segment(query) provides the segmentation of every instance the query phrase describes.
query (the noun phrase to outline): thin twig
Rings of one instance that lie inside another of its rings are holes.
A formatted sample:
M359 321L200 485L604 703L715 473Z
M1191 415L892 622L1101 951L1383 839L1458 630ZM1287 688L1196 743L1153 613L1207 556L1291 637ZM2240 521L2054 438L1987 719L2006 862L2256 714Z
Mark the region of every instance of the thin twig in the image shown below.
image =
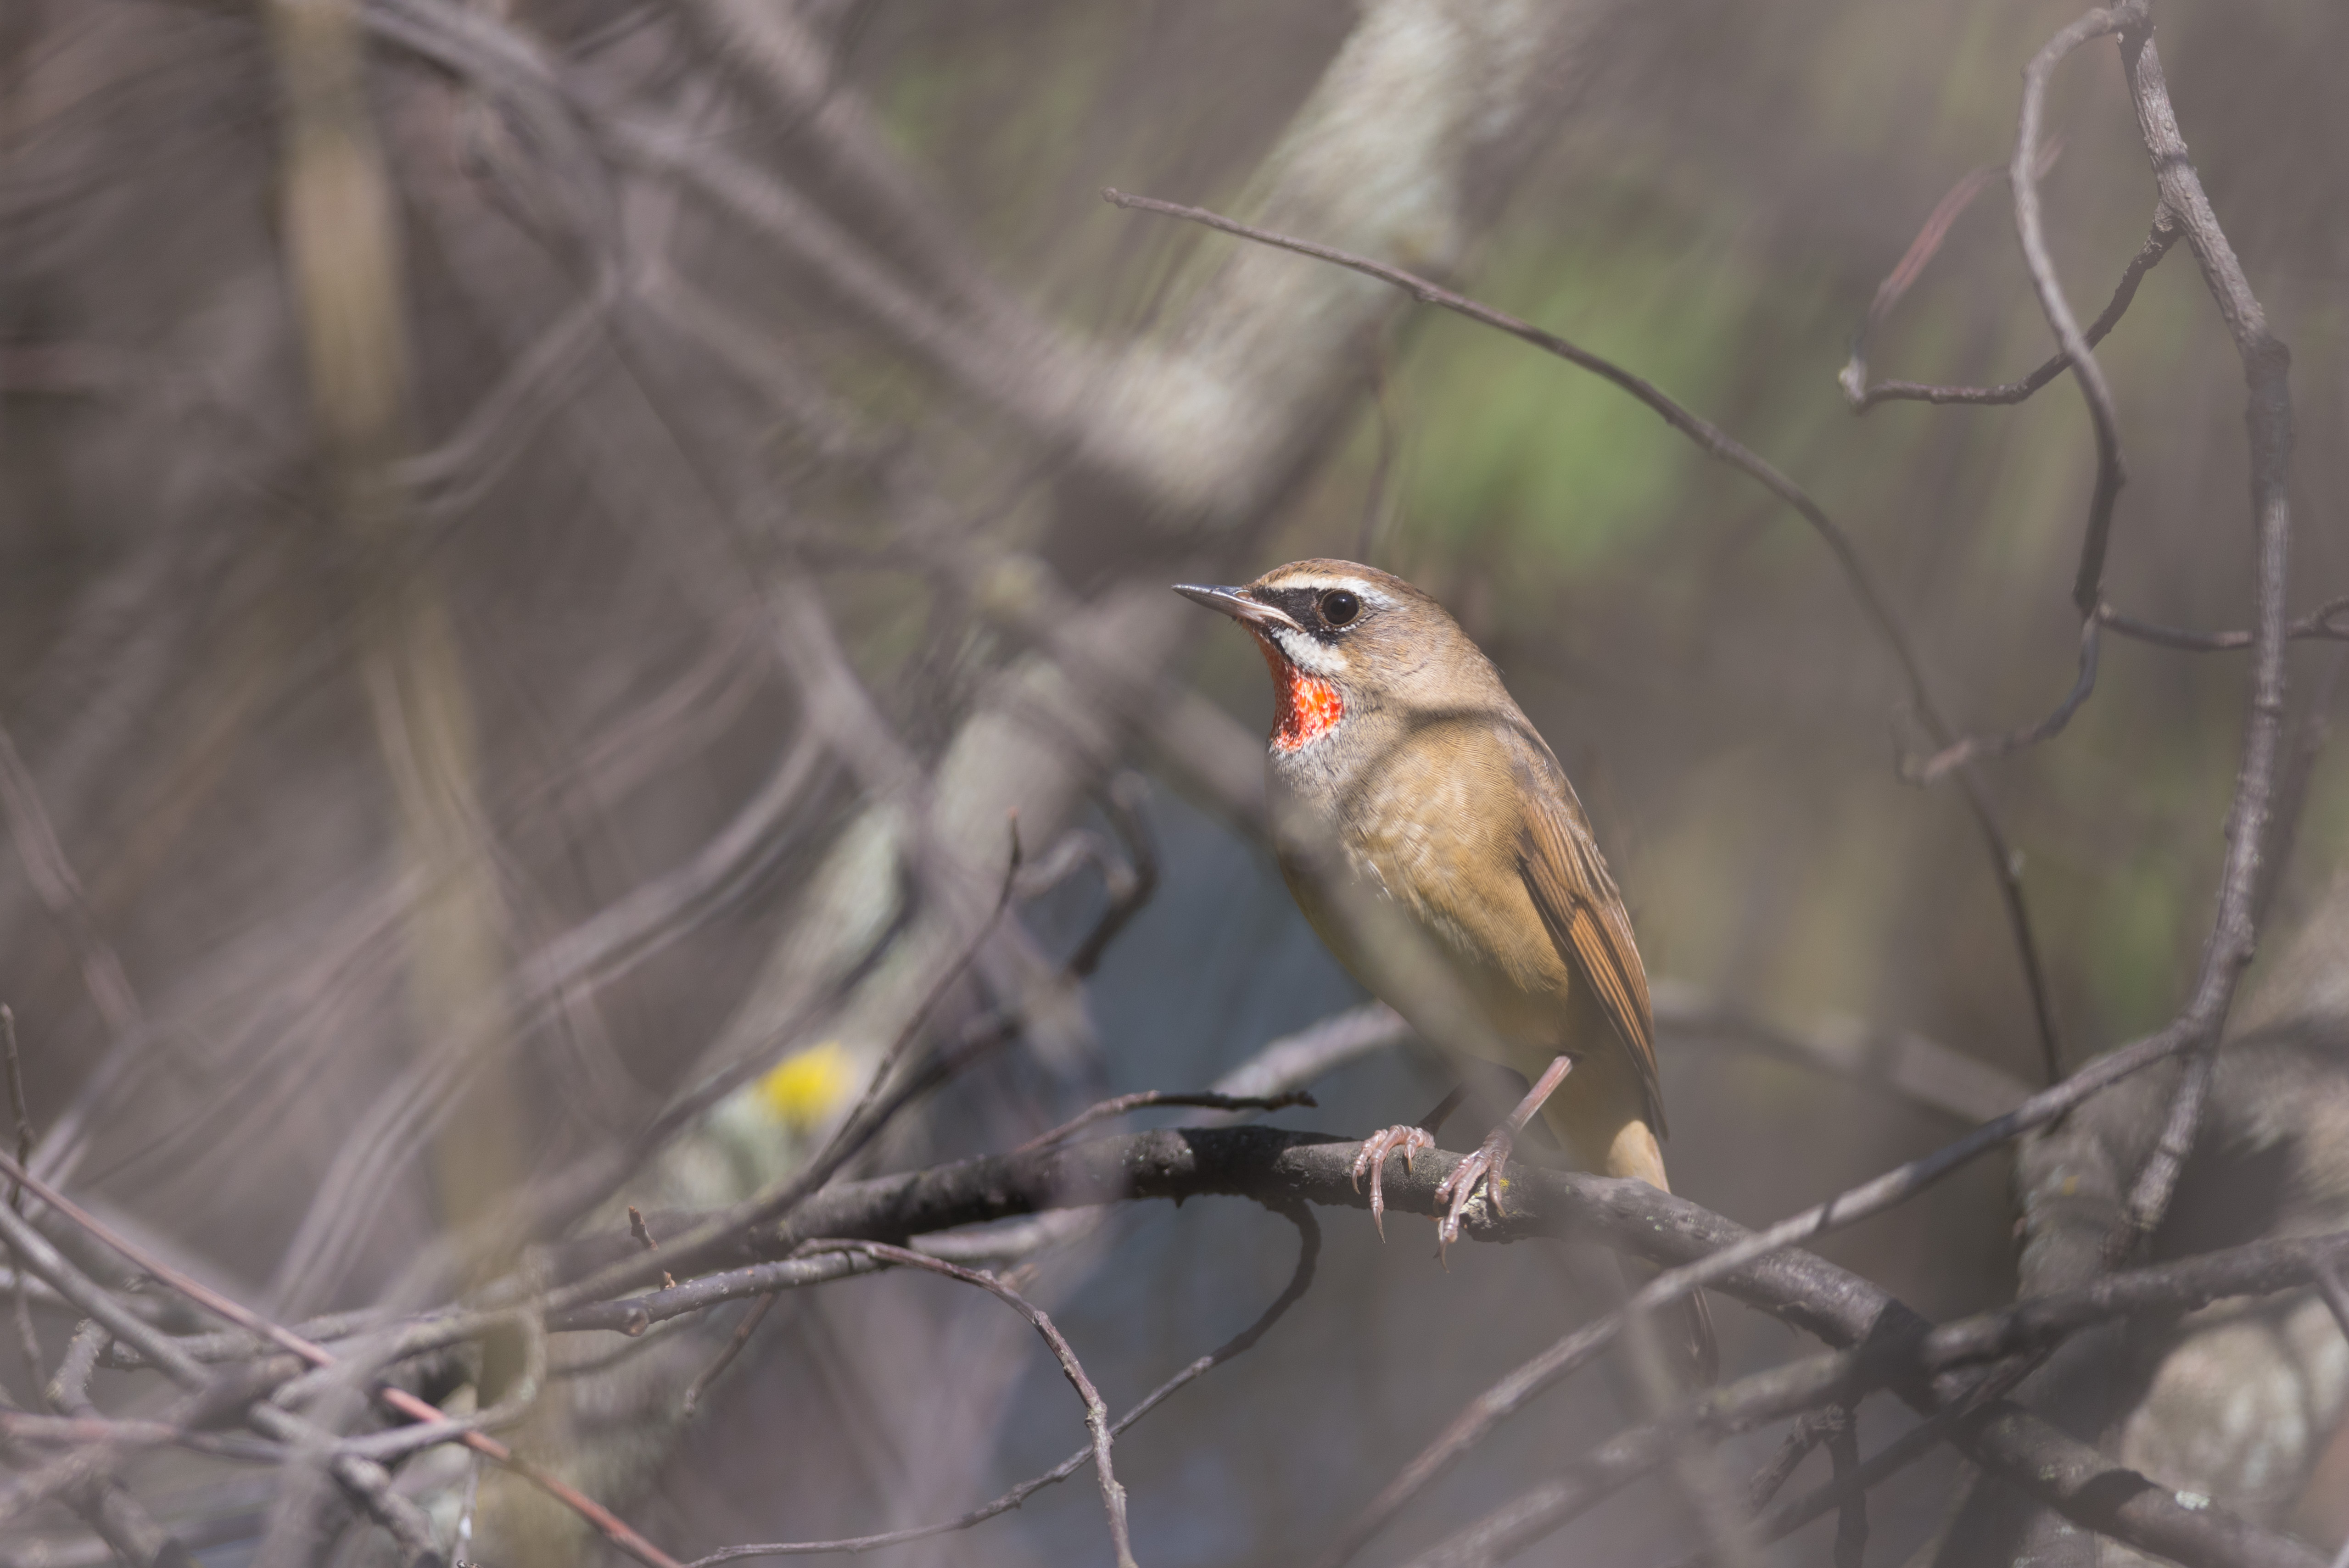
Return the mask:
M58 841L33 777L5 727L0 727L0 801L26 877L74 949L85 985L109 1035L119 1041L142 1030L145 1016L118 954L103 934L81 882Z
M2199 1130L2227 1008L2258 936L2262 862L2270 837L2286 708L2285 616L2291 532L2290 493L2293 421L2288 378L2289 353L2273 334L2200 183L2179 130L2145 10L2135 8L2136 20L2121 37L2121 57L2138 125L2166 207L2177 216L2238 352L2247 382L2253 533L2254 653L2250 711L2234 800L2229 816L2218 913L2194 995L2209 999L2208 1027L2196 1041L2154 1151L2141 1170L2106 1252L2110 1262L2131 1256L2158 1227Z
M11 1109L16 1134L17 1165L30 1167L34 1140L23 1076L15 1016L11 1007L0 1003L0 1048L5 1048L5 1063ZM31 1310L29 1274L21 1264L12 1270L12 1315L21 1353L25 1357L31 1384L36 1387L42 1383L44 1357ZM22 1184L12 1180L8 1191L8 1205L20 1216L24 1212Z
M821 1241L811 1250L845 1250L894 1264L927 1271L982 1289L998 1297L1024 1317L1045 1341L1085 1408L1085 1422L1092 1435L1092 1452L1119 1568L1136 1568L1130 1540L1125 1490L1115 1479L1112 1457L1113 1438L1106 1406L1066 1338L1043 1310L995 1276L897 1246L864 1241Z
M652 1234L642 1214L635 1205L631 1204L626 1207L632 1236L647 1253L657 1253L658 1243ZM678 1284L669 1271L663 1270L660 1278L664 1288L674 1289Z
M1664 1465L1693 1442L1735 1433L1849 1394L1857 1375L1858 1357L1847 1353L1815 1357L1748 1376L1706 1393L1619 1434L1568 1466L1562 1474L1513 1499L1412 1562L1411 1568L1490 1568L1595 1506L1630 1483ZM1719 1561L1718 1542L1698 1554L1708 1563Z
M2349 1285L2344 1285L2338 1269L2330 1263L2317 1264L2313 1274L2322 1296L2345 1337L2349 1337Z
M2114 510L2126 476L2120 452L2116 407L2106 378L2069 304L2046 249L2038 185L2042 166L2039 139L2047 87L2056 65L2082 44L2143 21L2146 0L2125 0L2115 8L2092 10L2045 45L2025 68L2020 126L2009 170L2018 235L2038 300L2058 343L2060 361L2073 370L2089 410L2097 452L2096 473L2072 594L2082 621L2076 679L2056 709L2035 723L2002 735L1969 737L1943 745L1936 755L1920 766L1903 765L1903 776L1927 785L1968 760L2000 757L2035 746L2060 734L2094 691L2096 676L2103 576ZM2148 265L2158 258L2159 218L2139 258ZM2126 273L2123 287L2134 290Z
M1068 1121L1014 1148L1013 1153L1027 1153L1062 1142L1084 1129L1150 1106L1172 1106L1209 1109L1229 1111L1271 1111L1296 1106L1319 1107L1316 1099L1309 1091L1294 1090L1268 1097L1236 1096L1206 1091L1173 1091L1153 1090L1127 1094L1100 1102Z
M1854 337L1847 361L1837 380L1857 411L1865 411L1872 400L1867 386L1867 350L1873 335L1937 254L1955 222L1990 183L2007 171L2002 165L1984 165L1963 174L1935 205L1895 268L1882 280ZM2062 139L2052 140L2036 164L2035 172L2043 178L2062 153Z
M5 1050L5 1062L11 1111L16 1142L16 1159L19 1166L30 1167L33 1146L33 1132L24 1083L16 1021L12 1007L0 1003L0 1050ZM8 1198L12 1206L22 1212L22 1185L11 1181Z
M1393 402L1393 382L1390 364L1390 348L1383 331L1373 341L1371 355L1371 403L1377 420L1377 441L1372 471L1365 491L1357 557L1363 563L1376 565L1383 522L1389 511L1389 489L1400 438Z
M689 1418L694 1415L703 1396L740 1355L778 1299L776 1293L770 1292L758 1295L720 1352L690 1384L682 1399L680 1412L683 1418Z
M2251 630L2202 633L2166 626L2128 616L2106 605L2099 607L2098 621L2121 634L2179 651L2199 652L2231 651L2252 647L2256 636ZM2349 595L2328 601L2317 609L2287 624L2284 633L2287 641L2315 640L2349 641L2349 624L2341 618L2349 613Z
M1869 401L1867 369L1867 349L1874 333L1938 252L1956 221L2002 170L1997 165L1982 165L1961 177L1935 205L1895 267L1882 279L1853 338L1847 362L1837 379L1856 410L1865 410Z
M1834 1403L1799 1415L1774 1454L1750 1480L1744 1491L1748 1511L1757 1513L1768 1505L1809 1454L1826 1439L1830 1429L1847 1418L1847 1407Z
M1148 799L1148 784L1140 775L1128 770L1112 779L1102 797L1102 810L1124 843L1130 859L1129 874L1122 886L1111 882L1109 905L1066 964L1069 975L1079 979L1091 977L1111 944L1156 892L1159 882L1159 867L1154 842L1143 813Z
M2082 625L2075 681L2061 702L2047 717L2029 726L1999 736L1966 736L1918 763L1903 758L1899 765L1900 775L1909 782L1930 787L1953 769L1973 761L1998 758L2033 747L2060 734L2094 691L2098 670L2100 618L2091 616Z
M1773 1511L1755 1523L1756 1538L1766 1542L1780 1540L1828 1511L1857 1499L1864 1502L1866 1492L1919 1460L1951 1437L1953 1428L2002 1398L2044 1361L2044 1354L2023 1357L1988 1371L1940 1408L1865 1460L1847 1468L1840 1465L1828 1481ZM1839 1521L1837 1547L1839 1567L1845 1529ZM1859 1530L1864 1545L1864 1515Z
M1093 1459L1093 1447L1088 1442L1054 1468L951 1521L867 1536L824 1542L770 1543L728 1547L695 1561L687 1568L712 1568L720 1563L751 1557L859 1553L968 1529L1018 1507L1037 1491L1065 1480ZM1194 1361L1158 1387L1112 1426L1111 1436L1120 1436L1184 1386L1252 1347L1309 1288L1315 1275L1321 1233L1311 1210L1301 1203L1269 1205L1299 1226L1300 1249L1290 1280L1278 1297L1252 1324L1223 1346Z
M2142 23L2147 14L2145 0L2125 0L2118 5L2091 11L2051 39L2026 66L2019 128L2010 167L2018 235L2035 293L2090 411L2097 446L2097 472L2072 596L2081 617L2092 622L2098 605L2113 511L2125 477L2120 454L2117 412L2108 383L2072 311L2046 248L2036 167L2047 85L2056 67L2074 50L2089 41Z
M2024 401L2061 375L2072 364L2068 355L2060 351L2020 381L1990 387L1956 387L1902 381L1883 381L1868 387L1853 407L1861 414L1883 401L1909 400L1945 405L2010 406ZM2133 302L2142 280L2183 233L2165 207L2157 212L2148 237L2127 265L2109 304L2083 335L2092 348L2110 334Z
M1831 1460L1833 1480L1846 1483L1849 1489L1841 1502L1833 1553L1834 1568L1863 1568L1868 1530L1865 1488L1856 1482L1859 1461L1857 1408L1850 1406L1840 1407L1841 1420L1826 1435L1825 1445Z

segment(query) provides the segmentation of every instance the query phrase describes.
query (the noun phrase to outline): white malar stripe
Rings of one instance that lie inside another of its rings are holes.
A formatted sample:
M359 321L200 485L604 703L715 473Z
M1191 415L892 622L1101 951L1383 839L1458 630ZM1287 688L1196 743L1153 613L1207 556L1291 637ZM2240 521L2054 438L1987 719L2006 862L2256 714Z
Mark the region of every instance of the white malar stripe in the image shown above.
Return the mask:
M1350 666L1342 650L1323 644L1308 633L1286 626L1276 625L1269 628L1269 633L1288 660L1301 671L1326 679L1333 679L1345 675Z

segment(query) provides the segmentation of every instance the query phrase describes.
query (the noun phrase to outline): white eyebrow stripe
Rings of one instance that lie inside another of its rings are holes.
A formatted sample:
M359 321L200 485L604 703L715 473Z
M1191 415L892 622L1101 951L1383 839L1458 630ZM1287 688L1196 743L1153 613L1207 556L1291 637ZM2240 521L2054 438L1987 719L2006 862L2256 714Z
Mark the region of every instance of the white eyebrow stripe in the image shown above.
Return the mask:
M1318 592L1341 588L1352 592L1367 603L1380 607L1392 606L1396 601L1390 595L1361 580L1348 577L1314 575L1290 578L1270 585L1275 590L1302 589Z

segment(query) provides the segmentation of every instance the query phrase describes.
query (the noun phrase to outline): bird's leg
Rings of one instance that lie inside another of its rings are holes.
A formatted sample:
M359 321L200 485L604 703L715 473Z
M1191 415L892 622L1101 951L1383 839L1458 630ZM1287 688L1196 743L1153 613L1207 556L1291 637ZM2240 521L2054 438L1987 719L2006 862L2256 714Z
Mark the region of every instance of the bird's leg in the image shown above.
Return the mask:
M1433 1194L1440 1203L1449 1199L1450 1208L1439 1226L1440 1252L1458 1238L1462 1214L1481 1181L1494 1191L1497 1211L1497 1183L1505 1173L1506 1162L1516 1137L1572 1069L1573 1057L1557 1055L1504 1121L1490 1131L1475 1151L1462 1160Z
M1383 1240L1382 1167L1386 1158L1400 1148L1408 1174L1415 1152L1434 1148L1434 1133L1467 1095L1467 1086L1464 1083L1455 1088L1414 1125L1397 1125L1385 1129L1364 1140L1351 1171L1352 1184L1357 1191L1366 1172L1370 1179L1370 1206L1380 1238Z

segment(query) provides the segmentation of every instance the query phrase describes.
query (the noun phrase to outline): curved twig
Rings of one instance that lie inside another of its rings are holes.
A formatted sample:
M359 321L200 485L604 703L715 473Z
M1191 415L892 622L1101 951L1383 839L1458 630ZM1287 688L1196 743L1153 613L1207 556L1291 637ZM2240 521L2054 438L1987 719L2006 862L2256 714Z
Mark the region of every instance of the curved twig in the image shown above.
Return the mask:
M1855 413L1865 413L1880 403L1903 400L1957 406L2010 406L2022 403L2058 377L2072 363L2068 353L2059 351L2020 381L1988 387L1959 387L1895 380L1874 383L1851 398ZM2091 348L2107 336L2131 304L2142 281L2183 233L2166 208L2158 211L2147 240L2128 263L2110 302L2083 335ZM1847 396L1850 396L1851 383L1846 379Z
M2247 383L2254 549L2251 696L2237 788L2229 818L2218 913L2195 988L2196 1002L2208 998L2209 1023L2181 1078L2162 1135L2129 1195L2125 1223L2116 1231L2107 1254L2116 1262L2134 1253L2161 1222L2199 1130L2215 1062L2220 1028L2257 938L2261 862L2269 837L2282 750L2286 693L2284 605L2291 536L2290 477L2293 421L2288 378L2290 354L2276 338L2205 193L2180 132L2145 11L2121 38L2121 57L2138 125L2166 207L2176 214L2238 351Z
M2038 722L2002 735L1966 738L1944 745L1920 765L1901 764L1902 776L1911 782L1929 785L1964 762L2009 755L2059 735L2093 692L2096 676L2103 574L2117 495L2127 479L2121 457L2116 407L2107 380L2069 304L2046 248L2037 181L2045 165L2039 148L2047 84L2060 62L2082 44L2144 22L2147 0L2125 0L2118 5L2091 11L2051 39L2026 66L2019 129L2008 171L2013 192L2017 232L2035 293L2058 344L2057 364L2072 369L2089 411L2097 451L2096 473L2073 590L2073 600L2083 620L2076 680L2056 709ZM2158 214L2154 232L2124 279L2123 290L2133 295L2135 282L2167 247Z
M2092 10L2052 38L2027 65L2018 132L2009 170L2019 239L2039 302L2088 406L2097 444L2097 472L2072 598L2081 616L2092 623L2101 597L2101 583L2114 508L2126 478L2120 456L2117 413L2108 382L2074 315L2046 249L2036 168L2046 88L2056 66L2080 45L2143 23L2147 14L2146 0L2124 0L2119 5Z
M1019 1507L1036 1491L1064 1480L1093 1459L1093 1448L1088 1443L1050 1470L1024 1481L993 1500L951 1521L866 1536L823 1542L748 1544L725 1548L696 1560L686 1568L713 1568L721 1563L756 1557L797 1556L857 1553L966 1530ZM1309 1289L1314 1278L1320 1243L1319 1226L1309 1206L1278 1202L1268 1205L1299 1226L1300 1249L1290 1280L1272 1304L1253 1323L1223 1346L1194 1361L1159 1386L1110 1428L1111 1437L1120 1436L1181 1387L1253 1346Z
M2075 681L2064 697L2047 717L2030 726L2002 735L1964 738L1918 763L1903 758L1899 765L1900 776L1909 782L1930 787L1952 769L1972 761L1999 758L2037 745L2061 733L2093 692L2099 666L2101 620L2092 616L2082 624Z
M1095 1467L1119 1568L1137 1568L1131 1548L1125 1489L1115 1479L1112 1456L1113 1439L1105 1403L1083 1369L1070 1343L1043 1310L993 1275L888 1243L862 1241L819 1240L809 1246L814 1251L843 1251L864 1255L884 1263L931 1272L987 1291L1013 1308L1033 1326L1048 1345L1085 1408L1085 1421L1092 1437L1090 1454Z

